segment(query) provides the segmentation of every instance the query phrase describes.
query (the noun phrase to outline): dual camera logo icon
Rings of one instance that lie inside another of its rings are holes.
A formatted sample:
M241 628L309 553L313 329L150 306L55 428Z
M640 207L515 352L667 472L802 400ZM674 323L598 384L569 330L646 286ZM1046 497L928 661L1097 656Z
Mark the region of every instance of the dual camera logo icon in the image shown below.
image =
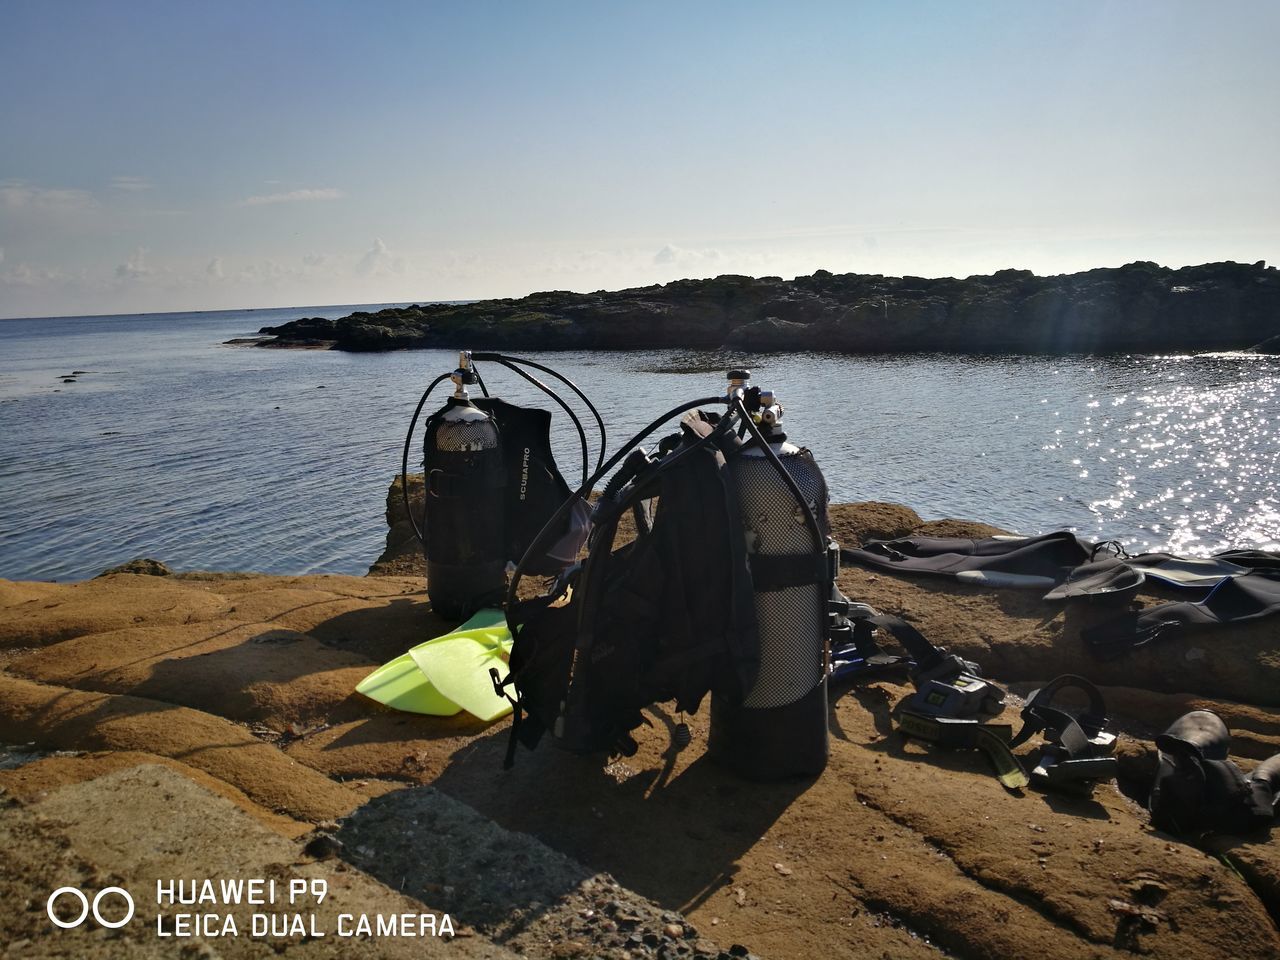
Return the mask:
M76 928L85 922L91 911L96 922L103 927L114 929L125 926L134 916L135 904L130 894L123 887L111 886L102 889L94 897L91 903L85 893L76 887L64 886L53 891L47 900L46 911L52 923L61 928L66 929ZM80 901L81 909L78 917L71 921L61 919L54 912L55 902L64 894ZM126 911L122 919L110 920L104 917L101 911L102 900L111 894L115 894L122 898L126 906Z

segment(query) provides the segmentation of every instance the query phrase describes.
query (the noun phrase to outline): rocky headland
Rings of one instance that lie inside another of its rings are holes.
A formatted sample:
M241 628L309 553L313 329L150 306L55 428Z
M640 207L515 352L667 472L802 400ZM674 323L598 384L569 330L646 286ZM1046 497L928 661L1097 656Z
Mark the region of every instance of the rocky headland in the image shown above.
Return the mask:
M1261 261L1251 265L1227 262L1171 269L1148 261L1044 278L1016 268L964 279L829 273L823 270L791 280L730 275L622 290L582 294L563 291L539 292L523 298L420 305L351 314L339 319L305 318L262 330L258 346L374 351L421 348L531 349L535 350L717 348L764 352L786 350L867 353L927 352L1052 354L1169 351L1280 350L1280 272Z

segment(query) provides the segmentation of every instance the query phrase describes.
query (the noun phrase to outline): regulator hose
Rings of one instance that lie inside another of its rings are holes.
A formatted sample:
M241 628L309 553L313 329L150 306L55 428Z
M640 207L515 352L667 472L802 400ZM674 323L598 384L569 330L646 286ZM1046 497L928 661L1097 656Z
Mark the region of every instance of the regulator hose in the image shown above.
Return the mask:
M406 436L403 449L401 474L402 494L405 510L416 537L425 547L425 537L412 512L407 484L407 478L408 458L414 430L422 409L433 390L442 382L450 378L452 373L439 375L428 387L419 400L412 417Z
M606 433L602 417L592 403L575 383L547 366L521 358L495 353L481 352L472 354L472 370L484 398L490 396L483 378L475 364L475 360L493 361L513 371L551 397L565 412L574 424L580 439L583 480L587 477L589 460L588 445L584 427L576 414L555 391L536 377L519 368L519 363L544 372L566 384L586 405L595 418L600 436L600 451L597 461L597 468L603 460L606 442ZM403 449L401 470L402 498L409 521L416 537L425 547L425 534L412 512L407 483L408 459L414 431L422 410L429 396L441 382L450 378L453 374L442 374L431 383L418 401L407 432Z
M724 404L728 401L723 395L697 399L680 405L661 415L638 433L596 470L555 512L535 537L520 560L511 576L505 605L509 627L512 636L516 636L516 625L511 622L510 613L518 588L528 562L535 557L560 529L563 521L575 503L585 498L599 481L629 453L651 434L669 420L699 406L718 404Z
M596 422L600 437L600 451L595 464L598 471L606 455L607 435L603 419L596 408L582 390L572 381L551 368L531 360L494 353L479 352L472 354L472 360L498 360L523 364L555 378L570 388L591 412ZM549 389L543 386L544 390Z
M575 426L579 434L581 450L581 474L584 482L588 474L589 457L587 440L582 423L572 409L557 393L536 377L519 368L515 362L494 356L493 361L509 369L537 387L554 400L569 417Z

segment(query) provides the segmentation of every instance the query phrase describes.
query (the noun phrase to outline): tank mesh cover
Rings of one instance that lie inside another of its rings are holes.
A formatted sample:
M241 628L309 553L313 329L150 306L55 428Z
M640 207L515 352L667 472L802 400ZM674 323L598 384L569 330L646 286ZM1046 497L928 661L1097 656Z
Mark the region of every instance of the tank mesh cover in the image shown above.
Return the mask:
M489 418L474 420L443 421L437 431L435 441L437 449L443 452L469 452L496 449L498 445L498 437L496 427Z
M754 709L784 706L802 698L821 682L824 669L825 621L822 615L824 588L817 584L756 593L755 602L761 645L761 661L757 681L744 700L744 706ZM748 552L764 555L809 554L815 548L803 512L771 463L762 456L742 455L734 463ZM780 458L824 528L828 495L825 481L813 461L807 456L782 454Z

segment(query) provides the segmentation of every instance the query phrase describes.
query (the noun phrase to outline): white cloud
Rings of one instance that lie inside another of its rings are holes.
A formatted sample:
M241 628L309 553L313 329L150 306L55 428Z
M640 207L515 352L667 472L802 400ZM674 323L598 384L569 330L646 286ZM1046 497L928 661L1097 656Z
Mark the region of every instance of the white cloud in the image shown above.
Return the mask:
M653 255L653 264L661 266L678 266L682 268L705 267L721 262L725 259L721 251L715 249L693 250L680 247L667 243Z
M372 246L356 264L355 271L360 276L383 276L403 274L405 270L405 262L403 258L393 256L384 242L381 238L375 238Z
M123 281L141 281L154 274L155 270L148 266L146 261L148 252L146 248L138 246L124 264L118 265L115 270L116 278Z
M341 199L346 196L341 190L330 188L320 188L318 189L302 189L281 193L251 196L240 201L236 205L241 207L266 205L282 203Z
M239 281L252 283L268 284L280 279L284 272L282 267L275 261L271 259L265 259L259 262L247 264L241 268L237 277Z
M0 246L0 263L4 263L5 255L4 248Z
M48 287L52 285L65 283L70 279L67 274L57 269L33 267L26 263L19 262L0 272L0 285L8 285L18 287Z
M73 211L89 209L98 206L97 202L88 191L69 188L50 188L33 185L21 180L0 180L0 208L13 210L26 209L53 211Z
M29 286L37 282L37 275L28 264L19 263L4 272L1 278L4 283L19 286Z
M221 257L214 257L208 264L206 268L206 275L214 279L222 279L224 276L223 261Z
M116 176L112 178L111 185L113 189L126 192L141 192L151 189L153 185L148 178L135 176Z

